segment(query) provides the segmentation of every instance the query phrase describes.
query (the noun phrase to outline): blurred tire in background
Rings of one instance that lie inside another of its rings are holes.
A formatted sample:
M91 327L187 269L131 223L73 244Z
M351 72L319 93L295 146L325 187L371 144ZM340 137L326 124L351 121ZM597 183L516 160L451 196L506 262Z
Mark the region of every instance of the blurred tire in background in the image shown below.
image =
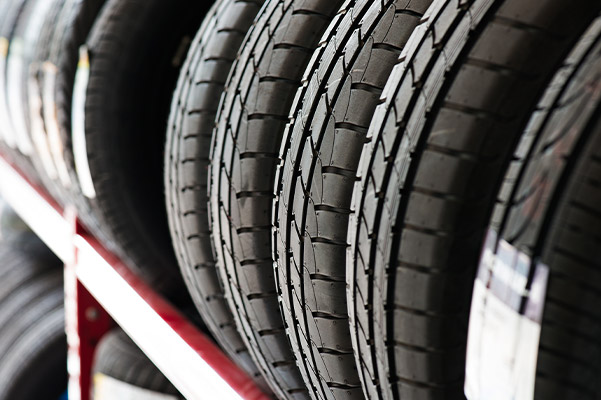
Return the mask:
M193 303L219 346L261 386L282 399L464 399L466 345L475 274L486 234L491 231L533 262L549 265L550 275L538 355L535 394L536 399L597 399L600 373L598 244L600 240L598 124L601 65L598 61L601 3L589 0L542 0L536 3L513 0L224 0L213 1L75 0L0 0L0 154L62 207L75 206L83 224L107 249L188 315ZM24 371L40 370L60 359L61 272L58 261L18 222L0 242L0 335L0 391L33 390L19 382ZM97 355L99 382L116 382L163 396L180 396L121 330L106 336ZM56 397L64 385L64 367L55 368Z
M122 329L116 328L104 336L97 346L94 359L93 372L94 380L92 394L93 400L108 400L132 398L159 400L171 400L182 399L181 395L156 367L136 345Z
M0 231L2 235L0 244L0 399L13 400L58 399L67 389L67 370L66 366L67 350L64 315L63 269L60 262L42 242L4 205L0 213Z

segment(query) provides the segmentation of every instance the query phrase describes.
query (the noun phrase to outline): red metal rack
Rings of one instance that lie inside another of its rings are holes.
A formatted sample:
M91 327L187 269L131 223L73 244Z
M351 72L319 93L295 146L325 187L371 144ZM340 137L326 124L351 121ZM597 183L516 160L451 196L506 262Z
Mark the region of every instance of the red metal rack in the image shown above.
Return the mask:
M90 395L91 367L95 346L99 339L116 323L126 332L187 399L269 399L247 375L233 363L215 344L172 305L147 285L114 256L108 252L90 235L80 228L72 212L62 210L46 195L32 184L10 164L0 157L0 195L65 264L65 305L67 325L69 384L69 400L88 400Z

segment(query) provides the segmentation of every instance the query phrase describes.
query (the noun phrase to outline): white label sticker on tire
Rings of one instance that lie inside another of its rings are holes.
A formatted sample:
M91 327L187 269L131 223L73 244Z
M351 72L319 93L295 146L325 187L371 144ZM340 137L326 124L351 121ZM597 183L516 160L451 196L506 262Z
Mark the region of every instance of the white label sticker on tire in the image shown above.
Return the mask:
M8 62L9 40L5 38L1 38L0 43L0 49L2 52L0 55L0 76L4 78L0 80L0 123L2 130L3 140L12 148L16 148L16 140L13 125L10 116L7 99L5 94L7 90L6 79L5 79L8 66Z
M497 241L495 231L488 234L475 282L470 315L466 369L465 390L466 397L470 400L529 400L533 398L541 323L549 270L546 265L534 262L525 254L520 252L504 240Z
M10 139L12 131L12 128L6 108L5 96L0 95L0 136L5 143L12 147L13 143ZM5 77L6 64L9 46L9 40L3 37L0 37L0 77ZM5 79L0 79L0 94L5 93Z
M46 129L47 138L51 155L56 167L59 179L65 188L69 188L71 184L68 167L64 157L64 151L63 144L61 139L57 113L58 113L55 98L57 67L48 61L43 63L43 78L42 99L43 118Z
M53 180L57 178L57 172L50 153L49 146L42 117L42 101L38 78L39 66L38 62L30 64L30 71L27 83L28 87L28 94L30 118L30 124L31 138L37 154L48 177Z
M113 400L117 399L122 400L178 400L178 398L174 396L153 391L136 386L116 379L101 373L95 373L93 379L93 400Z
M75 78L73 94L72 109L72 142L74 159L76 170L82 193L89 198L95 198L96 195L88 163L87 150L85 134L85 112L86 94L89 78L90 69L88 52L86 46L81 46L80 51L80 58Z

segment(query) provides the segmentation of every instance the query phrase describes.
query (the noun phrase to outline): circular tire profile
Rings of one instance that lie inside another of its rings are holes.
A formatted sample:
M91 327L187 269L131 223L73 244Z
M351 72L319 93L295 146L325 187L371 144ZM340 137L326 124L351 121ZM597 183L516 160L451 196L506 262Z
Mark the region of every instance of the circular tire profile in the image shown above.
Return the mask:
M185 0L149 2L138 0L108 0L101 10L86 42L88 60L81 59L80 80L76 79L72 109L72 125L74 161L80 179L89 170L88 178L93 186L83 192L100 229L93 232L109 239L108 247L145 278L151 286L179 301L186 301L169 236L163 191L163 157L165 133L171 99L180 68L192 37L197 30L205 14L207 6L204 2Z
M427 0L421 1L392 0L383 2L361 1L347 2L338 17L330 26L305 73L305 77L291 112L293 119L286 130L280 155L281 162L276 180L277 203L274 207L274 237L277 254L276 277L283 301L282 309L291 334L291 341L297 360L301 360L307 384L317 389L317 398L364 398L354 359L346 300L346 269L347 231L352 191L367 130L385 84L406 42L431 2Z
M62 263L30 232L8 233L3 229L3 240L0 244L0 279L2 283L0 290L0 400L27 400L44 398L57 399L64 393L67 387L67 347L64 326L64 296Z
M71 134L71 118L73 90L79 57L79 48L84 44L101 9L106 0L66 0L56 23L56 27L52 35L47 57L41 67L43 107L43 117L47 132L51 156L55 166L58 179L62 186L71 191L73 198L80 190L76 170L68 167L74 165L73 158Z
M43 68L49 56L56 25L65 4L65 0L54 0L51 6L43 17L43 22L37 33L36 40L29 45L34 47L31 60L24 64L22 82L25 103L23 107L24 117L29 128L29 134L33 148L32 160L36 166L39 177L44 180L44 185L53 198L60 204L66 204L66 194L59 181L57 171L50 150L50 144L43 118L43 104L42 100L43 80ZM37 12L43 12L42 8Z
M243 40L263 2L259 0L240 1L236 0L220 0L213 5L192 43L186 60L181 71L177 89L173 98L167 133L165 156L165 189L169 224L174 247L183 277L196 306L216 340L232 359L256 380L263 389L267 387L236 328L233 315L226 301L222 283L218 273L209 229L207 205L208 200L207 189L210 140L220 97L230 70Z
M14 130L12 126L8 105L8 101L6 92L7 84L6 74L7 70L7 60L10 48L10 43L20 16L26 3L25 0L15 0L13 1L4 1L0 6L0 120L3 121L0 131L4 142L11 148L16 148L16 143L14 136Z
M56 17L62 6L64 0L33 0L26 3L18 17L11 37L6 60L6 76L5 74L7 107L10 118L3 123L11 129L17 151L13 151L17 157L24 156L28 158L28 162L35 170L35 175L52 197L58 199L62 199L62 193L53 180L53 166L48 157L43 157L47 145L40 114L36 118L32 119L34 109L39 111L41 108L38 85L32 74L39 64L39 55L48 48L50 24L54 24Z
M117 328L105 335L97 345L93 366L93 382L92 395L95 400L107 400L119 398L131 398L135 393L137 398L143 398L153 395L158 399L184 399L177 390L127 335L123 330ZM157 398L156 394L169 395Z
M43 187L41 180L37 175L30 159L18 151L16 151L16 144L15 137L8 108L8 100L6 91L7 85L6 75L7 69L7 57L9 53L11 41L21 14L24 12L25 0L0 1L0 121L4 121L0 125L0 138L2 141L0 145L4 157L13 164L17 166L32 182L40 187Z
M257 364L277 395L282 398L307 398L314 389L307 390L297 364L303 360L296 360L291 350L279 304L272 263L271 211L274 198L273 187L279 147L294 97L303 77L303 73L329 24L337 14L342 1L322 0L272 0L265 4L245 40L227 81L216 119L217 123L211 142L209 192L211 208L209 215L217 260L227 299L233 312L237 327Z
M518 0L474 0L462 2L460 8L455 1L435 0L411 37L386 86L368 132L354 192L350 224L347 278L351 327L361 377L369 397L387 399L400 398L463 399L463 394L468 317L476 268L496 196L518 141L540 97L564 58L598 12L601 5L586 1L546 0L535 7Z
M598 306L601 296L601 270L599 241L601 237L601 91L601 18L597 18L568 57L547 90L518 145L510 170L506 175L493 220L491 224L499 236L538 263L548 265L549 273L542 321L534 399L596 399L601 388L597 378L601 370L601 312Z
M76 169L73 160L71 133L71 118L73 91L79 56L79 48L84 44L105 0L65 0L56 20L52 21L54 25L44 57L40 57L37 74L41 99L41 113L47 144L44 156L53 167L56 198L63 206L74 204L78 211L78 218L105 243L108 241L91 211L89 205L82 196Z
M45 19L56 14L61 5L61 0L31 0L26 2L24 7L17 21L14 32L10 40L10 45L7 58L6 73L6 92L8 109L17 147L22 154L32 157L32 161L36 164L38 160L34 156L34 146L32 142L27 84L30 64L34 61L36 48L40 39ZM47 180L46 172L40 167L40 173Z

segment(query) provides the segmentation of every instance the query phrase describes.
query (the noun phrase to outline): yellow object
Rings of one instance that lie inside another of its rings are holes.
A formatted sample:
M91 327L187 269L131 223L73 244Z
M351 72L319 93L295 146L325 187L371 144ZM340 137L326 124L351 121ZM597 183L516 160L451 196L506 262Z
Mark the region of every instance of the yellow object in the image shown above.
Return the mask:
M6 58L8 53L9 43L8 39L4 38L5 37L0 37L0 56Z

